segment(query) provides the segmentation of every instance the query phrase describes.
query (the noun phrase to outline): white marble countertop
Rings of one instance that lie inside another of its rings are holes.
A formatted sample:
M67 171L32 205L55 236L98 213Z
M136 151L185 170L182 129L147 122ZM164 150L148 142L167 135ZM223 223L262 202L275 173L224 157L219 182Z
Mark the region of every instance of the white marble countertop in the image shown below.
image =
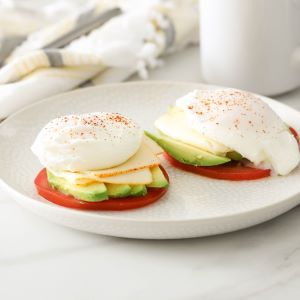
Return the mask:
M141 299L146 300L154 300L245 299L300 299L300 207L294 209L288 213L264 224L246 230L224 235L199 239L164 241L154 241L132 240L100 236L76 231L53 224L24 210L18 206L2 192L0 192L0 299L7 300L27 299L34 300L92 300L96 299L123 300ZM180 53L168 57L164 68L151 72L151 80L162 80L201 81L201 75L198 67L198 49L192 48ZM300 89L277 98L300 110Z

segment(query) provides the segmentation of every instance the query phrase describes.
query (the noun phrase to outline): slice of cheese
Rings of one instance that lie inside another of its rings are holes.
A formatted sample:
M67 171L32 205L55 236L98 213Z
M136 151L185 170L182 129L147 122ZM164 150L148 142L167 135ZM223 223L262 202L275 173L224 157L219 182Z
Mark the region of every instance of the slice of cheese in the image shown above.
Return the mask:
M158 158L144 141L137 152L137 153L124 163L121 165L112 168L100 170L83 172L82 174L94 175L100 178L106 177L115 176L119 174L124 174L132 172L138 170L146 168L149 168L160 165L160 161Z
M145 143L151 150L155 155L159 155L163 153L164 151L159 145L150 138L148 136L144 136L144 141Z
M92 183L96 181L105 183L128 184L148 184L152 182L152 177L151 172L149 168L160 165L160 161L147 144L143 142L140 148L135 155L123 164L109 169L100 170L94 171L78 172L60 171L56 171L50 170L55 176L63 178L74 184L85 185Z
M152 182L153 181L152 174L149 168L145 168L139 170L124 174L113 176L108 177L98 178L98 180L104 182L102 183L122 184L130 184L134 185L143 184L148 184Z
M92 183L99 182L103 183L122 184L131 184L135 185L144 184L148 184L152 182L152 174L149 168L142 169L125 174L115 175L117 176L104 177L100 178L96 176L92 175L88 175L79 173L63 172L55 172L55 176L64 178L64 179L73 184L80 185L88 185Z
M156 120L154 125L160 132L174 139L190 145L204 150L214 154L224 156L228 152L232 151L231 149L220 143L202 135L198 132L192 128L184 112L176 109L174 110L172 107L171 111L163 115Z

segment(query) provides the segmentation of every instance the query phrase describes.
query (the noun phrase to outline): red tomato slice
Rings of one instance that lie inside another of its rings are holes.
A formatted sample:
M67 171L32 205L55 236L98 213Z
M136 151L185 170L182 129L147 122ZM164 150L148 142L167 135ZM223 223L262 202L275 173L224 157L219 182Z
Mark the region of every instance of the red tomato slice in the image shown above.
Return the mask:
M77 199L72 196L66 195L50 187L47 177L46 169L42 169L35 179L35 185L39 194L44 198L51 202L65 207L77 209L88 210L107 210L118 211L139 208L148 205L157 201L167 192L167 188L148 188L148 192L147 195L139 197L131 197L110 199L99 202L88 202ZM161 169L168 181L169 181L168 175L164 168L160 166Z
M300 139L298 133L293 127L289 127L290 132L292 133L296 140L299 146L300 146Z
M266 170L248 167L246 166L242 166L237 162L230 162L222 165L206 167L199 166L195 166L184 164L178 161L165 152L164 154L165 158L169 161L171 165L177 168L204 176L216 179L231 180L235 181L248 180L252 180L266 177L270 176L271 170L269 169Z

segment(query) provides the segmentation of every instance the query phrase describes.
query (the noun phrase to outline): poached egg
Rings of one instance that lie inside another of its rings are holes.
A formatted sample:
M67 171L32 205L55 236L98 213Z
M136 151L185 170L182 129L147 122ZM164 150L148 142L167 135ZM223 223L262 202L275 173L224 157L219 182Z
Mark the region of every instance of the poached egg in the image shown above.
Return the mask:
M226 155L226 152L232 151L236 151L249 160L256 166L263 168L272 168L275 173L281 175L285 175L291 172L299 163L300 157L298 144L288 127L280 118L260 97L250 93L233 89L219 89L217 90L196 90L180 98L176 102L176 109L179 113L168 114L162 117L155 122L155 127L163 133L183 142L197 146L207 151L220 155ZM174 124L178 124L176 130L174 130ZM169 121L165 118L169 115Z
M78 172L105 169L114 167L124 163L136 153L140 147L143 139L143 130L132 120L118 113L102 112L95 112L86 114L62 116L51 121L41 130L31 148L33 152L39 159L42 165L52 170Z

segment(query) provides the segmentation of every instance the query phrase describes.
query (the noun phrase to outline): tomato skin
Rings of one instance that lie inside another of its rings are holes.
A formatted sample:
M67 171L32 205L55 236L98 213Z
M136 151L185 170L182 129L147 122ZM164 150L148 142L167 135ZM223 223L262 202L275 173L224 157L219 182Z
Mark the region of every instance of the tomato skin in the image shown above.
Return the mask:
M84 210L98 210L115 211L119 211L139 208L148 205L157 201L167 192L167 188L148 188L147 187L148 191L147 195L139 197L134 197L118 198L110 199L99 202L88 202L77 199L72 196L64 194L54 189L49 185L47 175L46 169L42 169L37 176L34 181L37 190L40 196L51 202L61 206L77 209ZM160 166L161 169L168 181L169 181L168 175L164 168Z
M165 157L171 165L182 170L190 172L207 177L217 179L236 181L249 180L253 180L262 178L270 176L271 170L269 169L265 170L261 169L253 168L245 166L240 166L238 162L230 162L222 165L206 167L198 166L194 166L182 163L178 161L174 158L169 155L168 153L164 152Z
M300 146L300 139L298 133L293 127L289 127L289 129L292 134L295 138L299 146Z

